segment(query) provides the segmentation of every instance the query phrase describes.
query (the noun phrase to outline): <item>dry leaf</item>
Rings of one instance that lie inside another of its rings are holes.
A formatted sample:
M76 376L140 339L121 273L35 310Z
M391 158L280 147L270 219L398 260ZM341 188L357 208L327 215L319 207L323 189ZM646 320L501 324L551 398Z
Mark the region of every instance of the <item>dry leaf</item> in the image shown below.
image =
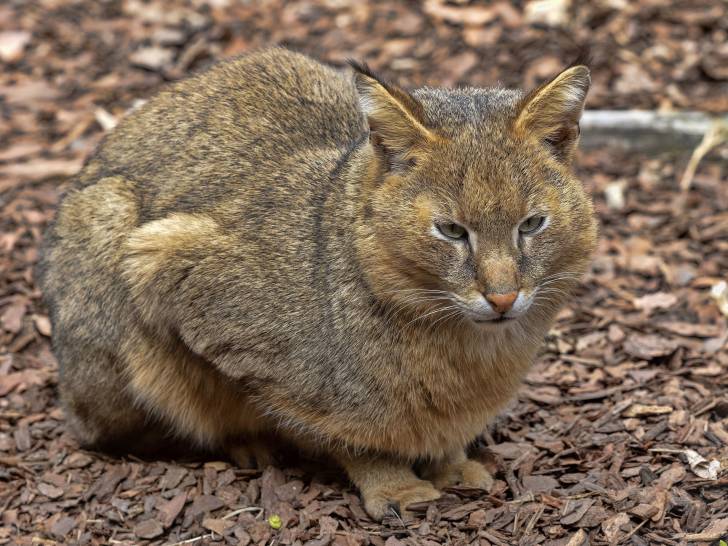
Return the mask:
M641 503L636 506L630 509L628 512L643 520L651 519L658 511L658 509L650 504Z
M188 495L184 492L181 492L167 502L157 508L160 514L161 524L166 528L170 526L181 512L185 504Z
M673 306L677 303L678 299L675 295L663 292L658 292L653 294L649 294L635 299L633 302L636 308L649 312L650 312L656 309L667 309Z
M621 512L608 518L601 523L602 530L605 536L610 543L615 543L628 532L631 520L628 514Z
M234 521L217 518L207 518L202 520L202 526L207 529L219 535L224 535L227 530L235 525Z
M118 122L116 118L113 115L103 108L100 107L95 109L94 114L95 119L103 129L106 132L110 131L115 128Z
M725 281L721 281L712 287L710 293L711 297L716 303L721 313L727 317L728 317L728 285Z
M34 104L53 101L59 98L60 92L47 81L43 80L31 80L26 82L5 86L0 86L0 97L4 97L6 104L17 106L22 105Z
M725 370L718 362L712 362L706 366L693 367L689 368L690 373L694 375L706 377L717 377L724 374Z
M560 486L558 481L553 477L541 475L531 475L523 477L523 485L525 490L537 494L550 492Z
M565 506L563 510L564 514L559 521L564 525L572 525L578 522L586 513L596 500L587 498L582 500L572 501Z
M152 70L159 70L166 66L170 66L174 58L174 50L155 46L141 48L134 52L129 58L131 64Z
M709 461L693 450L687 449L684 452L691 469L696 475L703 479L710 480L717 480L719 471L721 467L720 461L713 459Z
M571 5L571 0L532 0L525 6L525 19L530 24L541 24L552 27L557 27L566 26L569 21L569 12Z
M728 518L723 518L712 521L701 533L687 534L683 534L679 537L689 541L708 541L719 540L725 537L728 532Z
M18 333L22 327L22 320L25 314L27 306L25 302L17 302L7 306L0 316L0 323L5 330L14 334Z
M60 498L63 494L63 489L53 485L44 482L38 483L38 489L40 493L51 499L55 499Z
M214 511L224 506L224 504L218 497L211 495L200 495L194 498L192 505L188 508L187 513L191 516L196 516L200 514Z
M604 192L608 208L612 210L622 210L625 206L625 200L624 191L627 185L626 180L621 179L610 183L605 187Z
M664 516L666 509L669 497L667 490L661 488L657 488L654 492L652 496L653 500L651 504L657 510L654 515L650 519L654 522L659 522Z
M4 396L20 385L30 386L33 385L42 385L47 382L49 374L47 370L28 368L19 372L15 372L7 374L0 374L0 396Z
M583 546L586 540L587 540L587 536L586 532L581 528L579 531L570 537L569 541L564 546Z
M677 341L656 335L631 334L623 345L624 351L633 356L647 360L670 355L677 349L679 345Z
M38 332L47 337L51 337L51 323L48 317L44 315L33 315L33 321L35 325Z
M69 176L74 174L80 169L83 162L83 158L70 159L72 160L56 159L35 159L27 163L18 163L0 166L0 176L11 177L15 177L25 179L38 179L47 178L55 176Z
M76 520L68 516L64 516L57 521L51 525L50 532L57 537L62 539L66 537L70 531L74 529L76 525Z
M42 145L29 142L21 142L0 151L0 161L8 162L23 158L28 156L37 154L45 149Z
M0 60L7 62L16 62L22 58L23 51L31 38L31 34L26 31L5 31L0 33Z
M655 326L659 329L686 337L699 337L708 338L720 336L722 329L720 326L712 324L699 324L687 322L675 321L664 321L656 324Z
M441 0L426 0L423 7L425 13L438 20L443 20L455 24L462 24L472 26L481 26L495 19L499 13L491 6L477 6L479 5L457 7L448 5Z
M134 528L134 534L138 537L144 539L150 539L155 538L163 534L164 530L160 523L153 519L149 519L137 524Z
M655 484L663 489L668 490L675 484L680 482L686 477L686 470L681 464L676 462L659 476Z
M645 405L639 404L633 404L624 411L622 415L629 418L642 416L666 414L672 412L674 408L667 406Z
M690 449L681 449L683 450L664 448L654 448L649 451L661 453L672 453L684 455L692 472L703 479L710 480L716 480L722 465L719 460L713 459L709 461L695 451Z

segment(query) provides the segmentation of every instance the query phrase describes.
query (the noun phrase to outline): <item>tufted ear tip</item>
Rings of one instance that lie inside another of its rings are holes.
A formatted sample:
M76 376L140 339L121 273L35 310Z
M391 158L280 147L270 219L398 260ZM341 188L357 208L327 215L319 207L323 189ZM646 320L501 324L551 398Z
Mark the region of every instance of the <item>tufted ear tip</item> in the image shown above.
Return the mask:
M552 80L529 93L520 101L515 127L518 133L537 136L554 149L558 156L568 159L578 137L578 123L584 108L587 93L591 83L590 69L582 64L578 64L564 70Z
M349 60L348 65L354 70L356 88L361 109L367 120L373 145L387 158L389 165L399 164L403 165L408 163L415 148L434 138L431 132L424 123L423 109L420 103L406 91L398 86L385 80L374 72L364 63Z
M354 71L357 83L366 81L367 79L374 80L386 87L387 85L383 78L375 73L369 66L367 63L358 61L354 59L347 59L346 63L350 66L353 71Z

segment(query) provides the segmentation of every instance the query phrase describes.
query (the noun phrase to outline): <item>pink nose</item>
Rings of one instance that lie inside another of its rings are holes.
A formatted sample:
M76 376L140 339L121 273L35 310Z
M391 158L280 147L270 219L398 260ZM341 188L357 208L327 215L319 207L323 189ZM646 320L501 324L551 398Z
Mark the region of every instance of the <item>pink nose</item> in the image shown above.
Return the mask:
M485 295L485 299L489 302L496 311L500 313L505 313L510 310L517 297L518 293L516 290L505 294L491 293Z

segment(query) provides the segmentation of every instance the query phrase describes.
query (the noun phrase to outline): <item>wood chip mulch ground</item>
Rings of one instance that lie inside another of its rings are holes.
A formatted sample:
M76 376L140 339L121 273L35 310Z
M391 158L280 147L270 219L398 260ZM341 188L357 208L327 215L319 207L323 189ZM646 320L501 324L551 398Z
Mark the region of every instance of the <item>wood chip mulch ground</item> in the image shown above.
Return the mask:
M41 237L66 182L103 135L130 108L165 83L207 66L214 60L278 42L335 63L358 57L407 85L535 85L556 72L588 44L594 58L594 86L588 107L694 109L711 112L728 111L728 3L717 1L626 0L519 2L272 1L6 0L0 12L0 544L290 544L323 545L474 544L478 545L715 544L728 535L728 303L710 295L728 278L728 189L726 156L715 152L701 164L688 195L678 195L678 181L688 156L641 157L608 150L585 151L579 159L579 172L595 196L602 234L599 250L584 285L547 337L542 354L518 396L475 446L498 478L492 492L454 488L435 504L417 507L416 518L371 522L341 472L307 463L252 473L215 459L141 460L82 451L66 431L56 392L57 366L49 347L50 325L32 276Z

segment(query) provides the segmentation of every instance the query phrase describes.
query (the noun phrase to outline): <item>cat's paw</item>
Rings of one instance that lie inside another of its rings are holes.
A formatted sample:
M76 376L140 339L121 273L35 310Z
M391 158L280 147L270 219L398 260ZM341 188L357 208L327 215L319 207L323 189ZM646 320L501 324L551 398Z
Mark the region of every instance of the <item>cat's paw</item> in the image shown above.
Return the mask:
M380 522L386 515L406 515L408 506L416 503L434 501L442 495L429 481L413 479L404 482L384 484L374 487L368 488L366 492L362 493L365 511L374 519Z
M483 464L475 460L469 459L463 461L444 465L436 470L429 478L436 487L441 488L450 486L459 485L483 489L489 491L493 485L493 478Z

